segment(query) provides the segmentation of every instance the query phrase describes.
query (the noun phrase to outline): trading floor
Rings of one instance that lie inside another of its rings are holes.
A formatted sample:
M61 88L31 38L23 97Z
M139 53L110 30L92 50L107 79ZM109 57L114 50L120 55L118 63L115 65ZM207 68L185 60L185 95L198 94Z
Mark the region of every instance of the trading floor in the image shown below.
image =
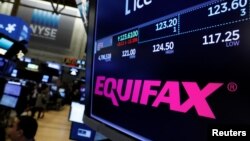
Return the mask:
M66 105L59 111L55 111L51 110L45 113L45 115L43 119L39 119L38 122L39 125L38 130L36 137L36 141L69 141L69 136L71 123L72 122L68 121L68 116L70 107L67 105Z

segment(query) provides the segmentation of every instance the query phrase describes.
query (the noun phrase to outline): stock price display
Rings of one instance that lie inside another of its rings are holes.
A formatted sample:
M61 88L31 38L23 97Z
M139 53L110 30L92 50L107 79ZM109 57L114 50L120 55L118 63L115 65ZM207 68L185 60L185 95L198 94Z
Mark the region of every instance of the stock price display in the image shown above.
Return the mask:
M211 1L205 2L190 6L185 9L180 9L179 11L168 14L143 23L130 28L127 31L126 29L118 33L106 37L113 41L109 46L120 48L120 58L126 58L134 59L139 56L135 54L141 51L147 51L146 47L150 48L152 54L163 53L167 55L175 53L174 49L181 47L186 42L197 42L200 47L218 46L227 47L235 47L240 46L241 43L242 29L240 25L245 23L249 21L249 0L231 0L227 1L223 0L215 0ZM132 9L126 8L127 12L126 17L135 13L130 13ZM155 1L148 2L147 5L143 5L149 7ZM101 39L99 42L103 42Z
M123 98L120 102L124 103L124 107L118 107L124 111L113 115L119 115L124 112L134 110L132 118L128 118L121 124L125 127L146 136L153 140L159 140L165 138L165 133L168 134L169 140L186 140L186 137L193 141L198 141L203 140L206 135L205 127L210 123L222 123L227 120L230 123L238 123L249 124L250 115L247 108L249 107L249 86L248 82L250 78L249 72L250 56L250 42L249 38L250 28L250 0L194 0L190 1L178 0L173 1L141 0L127 0L114 2L113 0L99 0L95 37L94 68L93 78L103 78L99 81L104 83L104 78L109 78L106 83L97 86L111 86L105 91L113 94L104 106L119 96ZM181 114L175 113L177 111L171 111L171 99L182 99L174 103L184 104L183 100L187 98L186 92L194 93L199 90L201 93L197 95L204 96L202 93L207 91L206 86L212 87L212 83L219 83L221 87L206 99L214 113L215 119L197 118L197 111L187 111L183 110ZM166 102L158 107L149 107L142 102L144 100L151 104L154 98ZM153 129L158 129L165 132L153 133L145 128L139 128L144 125ZM117 123L122 122L124 117L129 117L125 114L119 117ZM146 94L147 98L135 102L141 95ZM139 121L133 121L138 117L148 117ZM129 94L138 96L134 100ZM112 91L119 91L118 96ZM134 124L127 125L127 121ZM177 134L179 130L182 135ZM116 106L113 111L117 111ZM178 130L173 131L178 126ZM190 84L192 88L187 87ZM167 86L161 89L159 87ZM142 104L140 107L136 104ZM101 5L105 5L103 9ZM160 98L156 96L163 96Z

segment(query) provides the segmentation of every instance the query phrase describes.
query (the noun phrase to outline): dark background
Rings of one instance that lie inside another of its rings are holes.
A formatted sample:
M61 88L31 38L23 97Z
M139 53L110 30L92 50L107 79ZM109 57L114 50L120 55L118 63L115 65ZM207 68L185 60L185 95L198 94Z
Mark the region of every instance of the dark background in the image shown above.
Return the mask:
M111 47L105 48L97 52L94 57L93 82L94 86L92 87L94 90L96 76L101 76L112 77L117 79L162 80L162 86L153 90L160 91L166 81L193 81L199 84L200 90L210 82L220 82L224 85L206 99L209 104L216 117L216 120L197 116L199 115L193 107L186 113L182 113L170 111L168 104L161 104L157 109L151 106L156 97L150 97L148 105L146 106L129 102L119 102L120 106L118 107L113 106L111 100L103 96L92 95L92 114L143 136L152 140L189 140L196 141L207 140L209 132L208 131L212 125L250 125L250 100L249 91L250 67L250 51L249 46L250 44L248 35L250 28L249 20L241 23L230 24L218 27L185 34L181 34L171 37L160 39L125 47L116 47L115 44ZM96 33L95 41L102 38L119 33L138 25L192 6L202 3L202 1L177 1L173 2L161 1L154 1L149 5L129 15L125 16L125 1L98 0L98 5ZM240 29L240 45L233 47L226 47L226 43L219 42L218 44L203 46L203 36L222 32L221 39L225 39L224 32ZM194 29L197 21L197 28L213 25L216 24L216 15L212 21L208 20L204 23L196 19L207 19L203 16L205 11L199 11L195 17L191 14L183 18L180 26L186 29ZM152 53L154 44L168 42L173 41L175 45L174 54L166 54L163 52ZM122 50L136 48L136 59L122 58ZM110 62L99 61L98 56L112 52L112 58ZM235 92L231 92L226 88L229 82L237 83L238 88ZM180 84L180 91L182 103L186 100L188 96L183 88ZM157 33L144 31L147 34L153 34L157 39ZM231 20L226 20L223 14L218 17L224 18L226 23ZM232 19L238 20L240 18L236 17ZM237 14L233 13L234 17Z

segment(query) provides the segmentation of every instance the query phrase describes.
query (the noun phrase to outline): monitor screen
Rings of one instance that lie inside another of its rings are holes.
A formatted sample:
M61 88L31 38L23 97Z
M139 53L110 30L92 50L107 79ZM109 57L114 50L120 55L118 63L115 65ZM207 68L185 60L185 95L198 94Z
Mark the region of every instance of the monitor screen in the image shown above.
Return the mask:
M25 57L24 60L24 62L31 63L32 61L32 59L27 57Z
M20 82L22 86L26 86L27 82L27 80L21 79L20 78Z
M86 96L86 90L85 85L84 87L80 87L80 102L85 104Z
M24 60L24 56L20 58L18 59L23 62Z
M72 102L71 105L70 113L69 118L70 121L79 123L83 123L83 117L85 109L85 105L75 102Z
M85 60L77 60L77 65L85 65Z
M65 98L65 93L59 93L62 98Z
M76 62L78 65L81 64L81 60L77 60L77 62Z
M13 69L11 75L13 77L17 77L18 71L17 69Z
M38 72L39 70L38 71L39 67L39 66L35 64L29 63L28 62L26 69L32 71Z
M5 55L6 53L11 47L11 46L15 43L7 39L2 37L1 39L0 37L0 53L1 55Z
M65 93L65 89L63 88L59 88L58 92L59 90L59 93Z
M69 73L71 74L69 75L76 76L78 75L78 69L74 68L71 68Z
M0 101L0 105L5 106L11 108L15 108L18 100L18 97L15 97L10 95L4 94L1 99Z
M42 82L48 83L46 82L48 82L50 77L47 75L43 75L42 78Z
M81 93L85 92L85 87L81 87L80 90Z
M0 48L0 55L5 55L7 51L8 50Z
M228 1L214 0L194 0L190 1L178 0L173 1L141 0L96 0L96 3L92 2L90 12L90 26L89 31L86 63L87 67L86 76L86 94L91 96L89 100L91 104L86 117L104 126L93 126L91 127L105 130L109 128L139 140L187 140L198 141L207 139L207 135L211 135L210 127L214 125L225 127L232 125L250 125L250 91L249 87L250 71L250 42L249 37L250 29L249 8L250 4L249 0L232 0ZM113 135L107 136L112 139Z
M56 85L52 85L51 88L51 90L56 91L57 91L57 87L58 88Z
M61 68L60 64L52 62L47 62L48 67L51 68L55 69L60 70Z
M19 96L21 92L21 87L20 83L16 84L15 84L11 82L7 83L6 84L4 90L4 94L7 94L15 96Z
M65 98L65 89L63 88L59 88L58 91L61 97L64 98Z
M72 140L81 141L85 140L83 141L93 141L95 136L95 132L86 125L81 123L72 122L71 126L70 135L70 139Z

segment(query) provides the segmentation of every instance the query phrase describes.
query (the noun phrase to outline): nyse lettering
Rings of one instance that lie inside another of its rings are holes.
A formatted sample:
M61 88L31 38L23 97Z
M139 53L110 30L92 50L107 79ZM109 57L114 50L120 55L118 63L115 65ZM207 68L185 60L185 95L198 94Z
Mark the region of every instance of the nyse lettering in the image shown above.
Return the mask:
M35 25L31 24L30 26L32 30L33 34L39 35L40 36L49 38L54 39L56 38L56 35L58 30L53 28L46 27L38 25Z
M171 111L186 113L193 107L194 107L198 115L204 117L208 118L215 119L215 116L206 99L210 95L220 88L224 83L209 83L201 89L196 82L187 82L171 81L167 81L162 85L163 82L159 80L142 80L124 79L108 78L104 76L97 76L95 86L95 95L102 96L109 98L114 106L119 106L119 102L130 102L142 105L147 105L151 104L151 106L157 108L161 104L169 104ZM180 88L184 88L189 98L185 102L181 103L181 97ZM154 98L154 102L149 104L149 98Z
M125 15L127 15L131 14L131 8L134 8L133 9L133 12L137 11L137 9L141 9L146 5L150 5L152 2L152 0L126 0L125 11ZM129 3L132 2L133 7L130 6L132 5Z

